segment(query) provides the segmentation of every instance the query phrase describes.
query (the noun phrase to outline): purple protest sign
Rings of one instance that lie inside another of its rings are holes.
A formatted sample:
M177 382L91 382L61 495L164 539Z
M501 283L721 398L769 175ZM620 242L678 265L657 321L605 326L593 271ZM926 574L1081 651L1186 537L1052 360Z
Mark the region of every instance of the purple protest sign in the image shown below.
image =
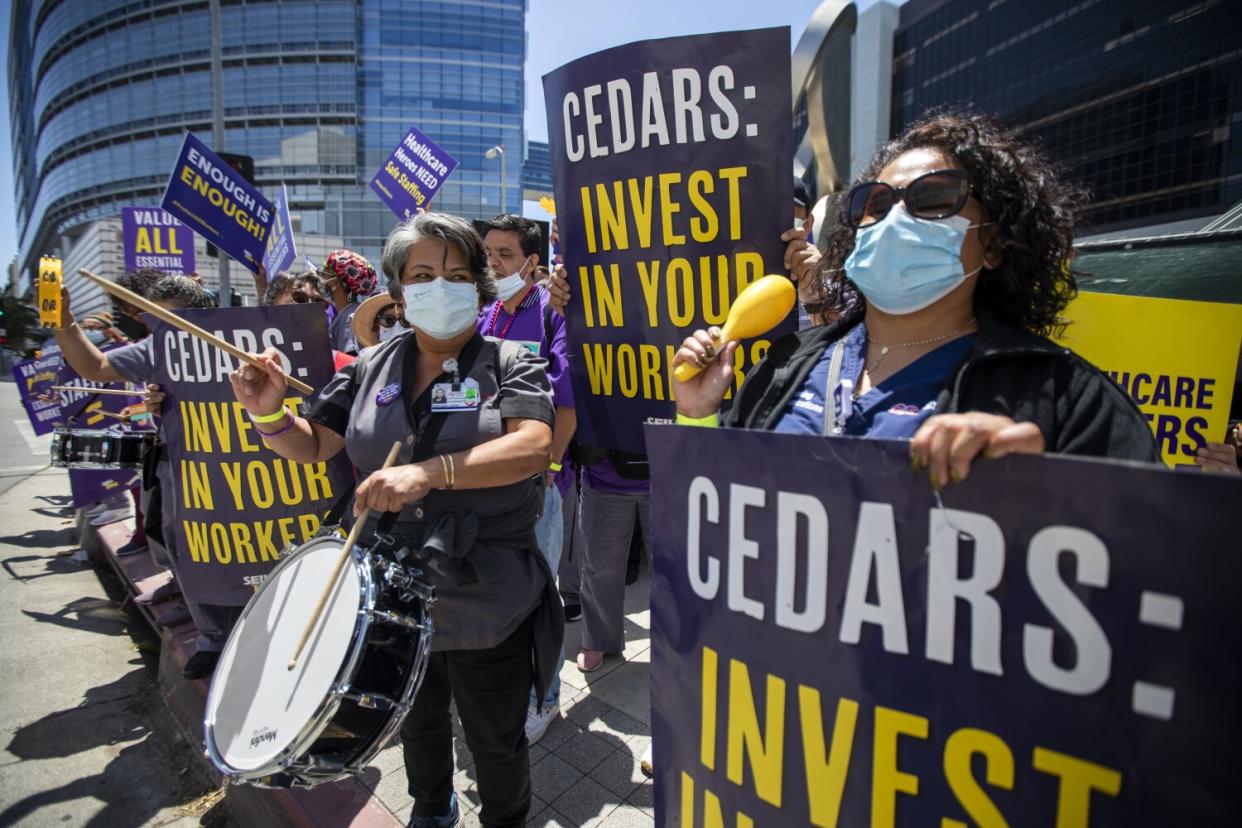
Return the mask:
M127 396L94 393L99 389L120 390L119 383L101 383L86 379L66 363L61 363L54 384L61 389L56 392L61 414L57 425L76 430L101 431L114 431L119 437L123 433L150 430L145 422L135 422L123 410L141 401L141 392L137 390ZM141 478L141 469L127 468L123 469L69 469L69 476L72 499L74 507L88 506L137 485ZM119 346L112 344L99 348L105 353Z
M425 209L442 184L459 164L454 158L412 126L396 148L371 179L370 187L399 219L404 220L416 214L419 207Z
M180 557L179 578L183 591L191 600L220 605L243 605L273 566L283 548L305 542L318 531L321 517L352 480L352 469L343 451L327 462L302 464L282 459L267 446L235 398L227 375L237 367L233 358L171 326L161 325L153 332L157 382L165 392L163 428L176 497L175 546ZM182 310L179 315L251 353L270 347L280 351L286 372L319 389L326 385L334 371L325 316L319 304ZM304 401L295 395L285 402L294 410Z
M195 272L195 255L193 234L187 226L160 208L152 207L123 207L121 212L124 265L126 272L147 268L159 270L172 275L186 275Z
M163 209L185 222L190 228L253 272L257 272L267 247L268 236L275 212L274 205L229 164L221 159L191 133L187 133L162 200Z
M13 365L13 372L18 388L22 404L28 415L35 435L42 435L50 433L61 418L61 408L50 386L56 384L57 374L61 365L61 354L57 352L52 354L44 354L36 358Z
M765 274L784 272L781 234L787 227L792 146L789 140L790 62L787 27L641 41L582 57L544 76L550 159L558 220L558 240L574 295L566 314L577 419L576 441L582 446L644 453L643 424L673 420L672 359L689 331L723 324L738 294ZM771 344L795 327L789 318L768 332L743 342L736 351L734 392ZM702 104L689 117L676 102L691 97Z
M785 825L1234 826L1242 809L1235 773L1242 666L1230 656L1242 632L1241 559L1226 550L1242 534L1241 483L1224 475L1183 474L1150 465L1061 456L1016 456L974 462L969 477L937 494L910 464L909 444L903 442L650 425L645 430L651 468L650 718L653 747L655 825Z
M288 206L287 188L282 184L275 206L275 215L269 234L266 252L263 259L263 264L270 279L288 269L297 256L294 244Z

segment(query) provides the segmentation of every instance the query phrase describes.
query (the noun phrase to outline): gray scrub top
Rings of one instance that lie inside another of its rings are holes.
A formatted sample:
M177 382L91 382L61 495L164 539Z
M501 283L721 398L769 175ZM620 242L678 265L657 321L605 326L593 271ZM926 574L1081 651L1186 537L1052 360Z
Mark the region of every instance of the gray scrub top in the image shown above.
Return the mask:
M129 382L154 383L156 371L154 347L154 335L148 335L144 339L106 352L105 355L112 368L124 379Z
M320 394L307 418L343 435L347 452L361 481L382 465L394 441L403 444L397 462L409 463L415 442L400 389L405 359L415 359L416 336L402 336L365 350L358 360L339 371ZM452 584L429 569L427 575L437 592L433 651L494 648L512 634L539 602L546 580L538 564L531 531L532 548L496 548L502 577L493 583ZM481 401L477 411L448 413L430 456L461 451L503 436L505 418L535 419L552 426L554 413L544 360L517 345L505 344L486 338L467 376L478 381ZM422 501L404 506L393 534L421 540L424 524L443 512L474 513L481 518L501 516L528 507L535 483L528 480L485 489L433 490ZM422 433L432 415L419 405L418 432Z
M331 323L329 329L329 338L332 348L345 353L355 354L359 351L352 325L352 319L359 306L358 302L351 302L344 308L338 311Z

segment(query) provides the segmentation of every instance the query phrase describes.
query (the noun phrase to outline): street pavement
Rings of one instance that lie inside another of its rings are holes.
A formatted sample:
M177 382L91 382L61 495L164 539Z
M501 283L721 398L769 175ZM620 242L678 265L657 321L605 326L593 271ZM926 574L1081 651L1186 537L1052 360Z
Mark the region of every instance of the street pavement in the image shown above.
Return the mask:
M581 622L566 624L565 661L562 667L561 715L531 749L533 803L528 824L533 827L566 828L597 825L601 828L649 828L654 825L653 784L640 773L639 762L650 741L648 677L650 654L648 570L645 566L640 581L627 589L625 607L626 648L622 656L609 656L600 670L587 675L578 671L575 664L582 628ZM362 777L379 799L405 823L413 806L406 787L400 743L380 752ZM462 828L477 828L479 803L473 763L458 723L454 721L454 743L457 767L454 783L463 811Z
M31 474L48 466L48 453L51 435L36 436L22 405L17 387L10 374L6 374L0 384L0 495Z
M17 399L16 385L0 382L0 602L0 816L0 826L177 826L199 825L201 813L211 804L210 787L199 761L177 731L156 686L157 643L143 624L119 609L114 599L124 595L113 574L72 560L74 528L65 471L47 467L46 445L34 438Z

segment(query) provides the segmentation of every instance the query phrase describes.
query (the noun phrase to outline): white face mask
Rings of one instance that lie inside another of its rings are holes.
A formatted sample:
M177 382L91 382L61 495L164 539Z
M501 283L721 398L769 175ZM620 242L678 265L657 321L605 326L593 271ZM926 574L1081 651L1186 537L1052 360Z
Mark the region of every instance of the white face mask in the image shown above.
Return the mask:
M405 317L410 324L432 338L444 340L451 339L475 324L479 311L478 291L475 284L469 282L451 283L440 276L428 282L402 286L405 305Z
M507 301L519 293L526 284L523 272L530 257L527 257L517 271L509 276L497 280L498 294L501 301Z
M384 343L407 331L409 329L400 324L395 324L387 328L380 326L378 329L378 339L379 343Z

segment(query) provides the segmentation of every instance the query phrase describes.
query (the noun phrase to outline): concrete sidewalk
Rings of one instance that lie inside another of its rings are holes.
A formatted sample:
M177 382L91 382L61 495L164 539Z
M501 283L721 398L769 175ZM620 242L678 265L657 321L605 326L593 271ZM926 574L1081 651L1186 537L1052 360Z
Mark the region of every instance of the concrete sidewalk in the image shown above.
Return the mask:
M19 482L0 498L0 673L0 825L45 826L195 826L212 801L212 788L196 750L180 736L155 686L157 641L146 627L117 607L124 594L110 570L72 561L74 529L66 473L60 469L50 469Z
M561 717L531 749L533 801L529 826L625 828L654 825L653 784L640 773L639 760L650 741L648 677L649 653L649 580L646 566L641 579L626 594L626 647L623 657L609 657L599 671L587 675L578 671L575 663L582 627L580 622L566 625L565 662L562 667ZM407 821L413 804L407 792L399 742L381 752L364 778L381 802L403 822ZM460 729L455 722L456 787L463 810L463 826L480 826L476 813L479 803L471 758Z

